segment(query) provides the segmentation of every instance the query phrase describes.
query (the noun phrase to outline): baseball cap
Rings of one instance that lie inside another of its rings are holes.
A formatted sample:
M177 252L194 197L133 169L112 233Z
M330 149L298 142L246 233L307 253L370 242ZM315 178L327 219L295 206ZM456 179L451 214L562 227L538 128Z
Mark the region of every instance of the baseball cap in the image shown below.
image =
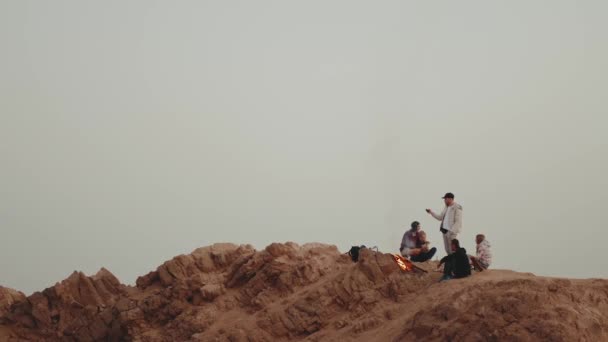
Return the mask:
M442 197L443 199L448 198L454 199L454 197L455 197L453 193L449 192L447 193Z

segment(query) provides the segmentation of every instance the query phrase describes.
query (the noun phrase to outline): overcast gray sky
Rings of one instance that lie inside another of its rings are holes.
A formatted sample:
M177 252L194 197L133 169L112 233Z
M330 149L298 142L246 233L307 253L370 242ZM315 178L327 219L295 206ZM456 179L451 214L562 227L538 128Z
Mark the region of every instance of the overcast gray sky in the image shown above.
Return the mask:
M442 194L451 190L464 208L463 246L474 253L474 234L484 231L493 245L495 267L566 277L608 277L605 255L608 232L605 207L608 190L608 84L608 2L604 1L257 1L0 1L0 284L30 292L52 285L77 269L91 274L104 265L127 284L174 256L216 242L250 243L259 249L274 241L323 242L338 245L343 251L355 244L378 245L384 252L396 252L405 227L419 219L434 244L442 250L438 223L424 212L424 208L442 209Z

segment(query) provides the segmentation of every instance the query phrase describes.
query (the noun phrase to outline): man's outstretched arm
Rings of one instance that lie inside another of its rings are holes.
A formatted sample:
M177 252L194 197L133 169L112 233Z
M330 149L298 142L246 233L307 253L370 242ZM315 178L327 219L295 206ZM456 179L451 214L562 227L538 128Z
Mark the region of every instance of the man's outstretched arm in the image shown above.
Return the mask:
M435 213L434 211L430 209L426 209L427 213L428 213L433 217L439 221L442 221L445 215L446 211L446 209L445 209L439 214Z

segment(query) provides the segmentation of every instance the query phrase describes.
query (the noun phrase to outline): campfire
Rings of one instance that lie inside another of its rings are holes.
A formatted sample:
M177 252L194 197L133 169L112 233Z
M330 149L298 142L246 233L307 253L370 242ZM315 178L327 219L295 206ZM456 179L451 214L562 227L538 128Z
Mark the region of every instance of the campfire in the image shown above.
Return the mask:
M404 272L410 272L414 271L414 265L408 260L402 256L394 253L393 257L400 269Z

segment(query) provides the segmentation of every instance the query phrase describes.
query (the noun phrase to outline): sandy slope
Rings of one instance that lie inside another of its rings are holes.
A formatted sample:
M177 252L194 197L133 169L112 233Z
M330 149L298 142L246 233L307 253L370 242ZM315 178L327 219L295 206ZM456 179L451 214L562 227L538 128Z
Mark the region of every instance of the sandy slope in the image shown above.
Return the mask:
M486 271L465 279L438 283L439 275L432 263L423 264L429 273L402 273L389 255L365 250L359 263L353 263L333 246L318 244L299 245L287 243L271 245L259 252L247 245L218 244L198 249L187 255L182 255L166 262L155 271L139 278L135 287L124 286L109 272L103 269L91 278L76 272L63 282L27 298L16 295L12 302L0 305L0 341L35 340L85 341L90 340L179 341L414 341L418 340L433 341L595 341L608 340L608 280L572 280L537 277L533 275L499 270Z

